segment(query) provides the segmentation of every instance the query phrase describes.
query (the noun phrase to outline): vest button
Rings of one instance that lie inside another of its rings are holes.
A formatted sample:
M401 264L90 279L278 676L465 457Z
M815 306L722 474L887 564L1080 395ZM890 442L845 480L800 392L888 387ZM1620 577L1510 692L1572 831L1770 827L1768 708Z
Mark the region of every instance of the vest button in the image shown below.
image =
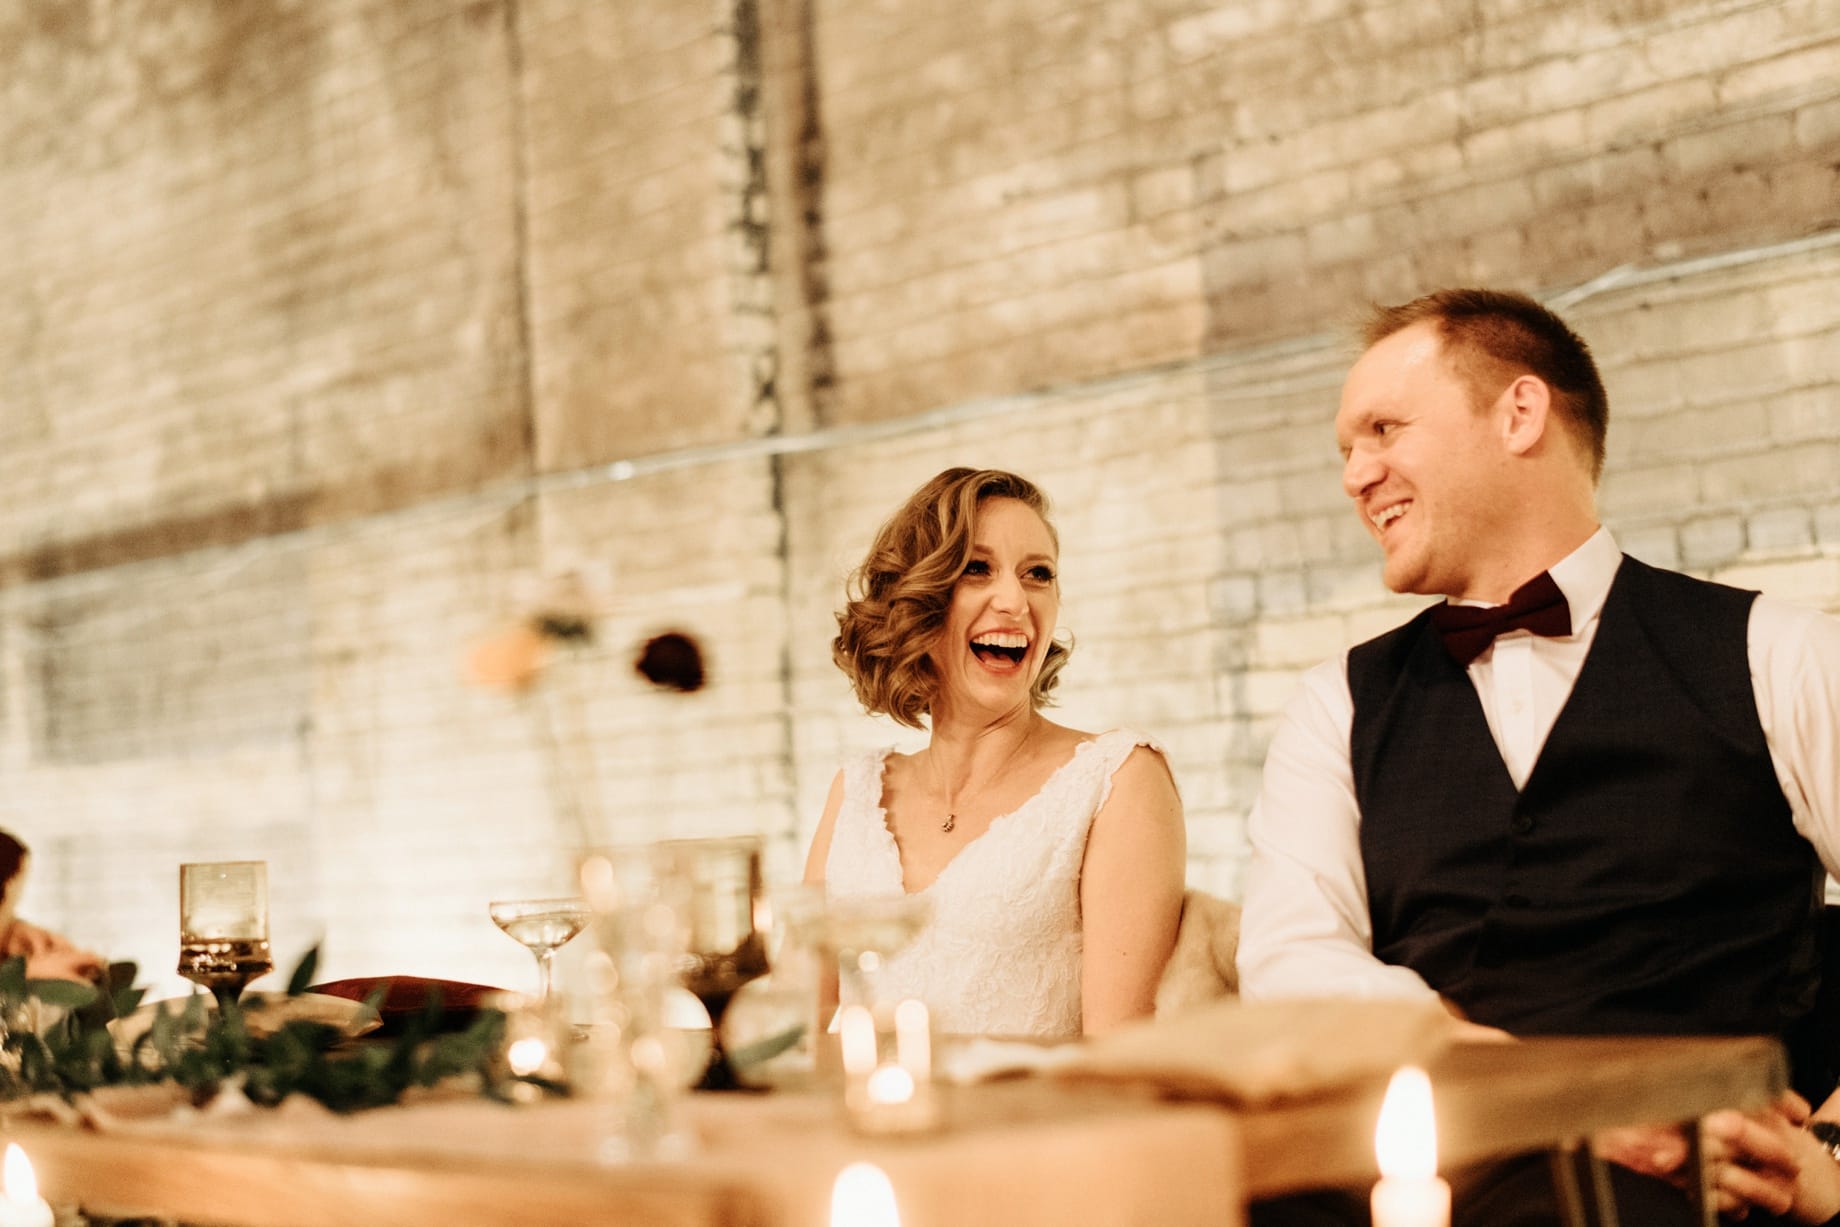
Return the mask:
M1533 829L1535 824L1533 819L1529 816L1524 814L1516 814L1511 821L1511 829L1515 834L1524 835L1530 833Z
M1531 900L1524 895L1517 893L1506 895L1505 902L1510 908L1523 909L1531 906Z

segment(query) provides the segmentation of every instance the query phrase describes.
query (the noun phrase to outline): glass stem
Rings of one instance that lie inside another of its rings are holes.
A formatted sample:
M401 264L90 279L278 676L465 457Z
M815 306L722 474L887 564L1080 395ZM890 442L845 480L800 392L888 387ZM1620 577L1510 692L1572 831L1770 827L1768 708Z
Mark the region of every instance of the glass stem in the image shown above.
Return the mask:
M537 1001L540 1005L546 1004L551 991L553 950L544 950L536 954L539 973Z

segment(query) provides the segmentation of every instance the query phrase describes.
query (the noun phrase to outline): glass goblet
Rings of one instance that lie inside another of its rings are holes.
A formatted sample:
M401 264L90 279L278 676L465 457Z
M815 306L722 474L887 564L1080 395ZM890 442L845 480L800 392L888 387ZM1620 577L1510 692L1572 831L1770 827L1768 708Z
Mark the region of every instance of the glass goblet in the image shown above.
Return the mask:
M870 1008L894 1003L881 1001L880 975L888 959L906 946L922 931L931 916L930 904L926 897L906 894L830 897L826 902L821 928L826 954L837 958L839 1005L859 1005Z
M675 1027L670 1004L672 993L679 993L688 933L686 896L666 861L652 845L632 845L586 850L577 862L583 894L593 914L590 931L596 949L586 962L593 1020L583 1054L592 1069L579 1084L603 1107L599 1147L602 1159L611 1162L684 1157L693 1146L693 1134L679 1122L674 1105L688 1075L674 1067Z
M538 968L538 988L536 999L539 1006L547 1002L551 994L553 954L570 941L586 927L591 913L581 898L496 900L489 904L489 916L499 928L534 954Z
M685 899L688 938L683 984L702 1001L710 1016L714 1038L709 1064L696 1089L733 1090L742 1088L720 1042L722 1016L738 988L768 971L761 861L761 839L755 835L735 837L665 841L656 846L668 872L678 883Z
M180 954L177 973L211 991L222 1008L236 1002L249 981L273 969L269 939L266 863L262 861L181 863L180 867Z

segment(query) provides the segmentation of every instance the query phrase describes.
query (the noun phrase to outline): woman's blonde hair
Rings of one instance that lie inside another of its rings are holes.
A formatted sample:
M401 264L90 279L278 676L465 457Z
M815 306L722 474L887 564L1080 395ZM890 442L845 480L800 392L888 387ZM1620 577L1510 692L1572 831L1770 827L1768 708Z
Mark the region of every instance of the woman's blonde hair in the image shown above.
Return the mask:
M929 652L945 621L955 587L972 556L977 509L987 499L1011 497L1039 514L1058 548L1045 493L1026 479L1006 471L954 468L942 472L920 487L880 529L865 560L851 575L832 648L833 661L849 677L858 700L868 712L883 714L916 729L931 707L939 680ZM1030 693L1032 706L1044 705L1071 653L1071 643L1051 642Z

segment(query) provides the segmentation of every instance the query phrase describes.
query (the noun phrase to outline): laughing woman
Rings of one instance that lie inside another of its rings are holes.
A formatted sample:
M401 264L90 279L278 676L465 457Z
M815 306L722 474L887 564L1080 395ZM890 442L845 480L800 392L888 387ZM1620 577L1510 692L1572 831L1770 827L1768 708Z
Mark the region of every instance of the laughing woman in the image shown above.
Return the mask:
M846 763L834 781L809 854L806 876L834 897L921 894L931 903L928 927L877 976L881 992L926 1000L944 1032L1058 1038L1096 1033L1153 1011L1156 982L1175 940L1184 882L1185 834L1180 800L1159 748L1129 729L1094 735L1052 723L1040 712L1069 657L1070 645L1053 639L1059 611L1058 544L1041 490L1013 473L955 468L926 482L883 527L852 581L832 654L867 710L931 732L927 747L911 756L880 750Z

